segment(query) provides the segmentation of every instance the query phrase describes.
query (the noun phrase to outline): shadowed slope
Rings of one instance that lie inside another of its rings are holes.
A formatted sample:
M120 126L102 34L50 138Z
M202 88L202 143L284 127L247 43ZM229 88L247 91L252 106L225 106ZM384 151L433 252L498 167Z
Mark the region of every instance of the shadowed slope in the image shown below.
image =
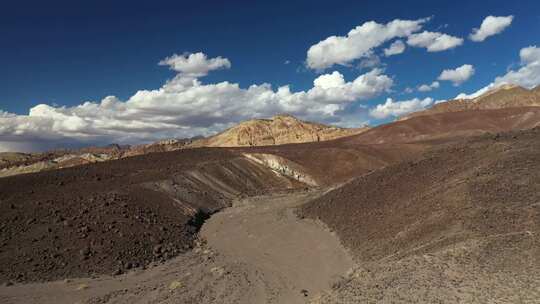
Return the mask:
M304 185L274 172L265 167L238 155L224 150L210 149L198 149L147 155L65 169L9 177L0 179L0 283L10 280L21 282L59 279L69 277L89 276L94 273L103 274L120 273L128 269L166 260L191 248L198 229L208 215L230 205L234 198Z

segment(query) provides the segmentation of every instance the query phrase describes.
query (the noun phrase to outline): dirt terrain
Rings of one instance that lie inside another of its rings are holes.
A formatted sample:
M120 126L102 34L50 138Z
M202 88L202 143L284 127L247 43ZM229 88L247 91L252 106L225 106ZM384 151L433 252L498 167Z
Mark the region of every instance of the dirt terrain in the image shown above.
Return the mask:
M494 133L530 129L540 125L540 107L520 107L516 108L509 108L486 110L476 110L434 114L432 115L414 117L409 119L396 122L374 128L360 135L343 139L344 142L351 146L362 144L405 143L426 142L430 141L437 145L443 142L460 140L466 137L481 135L486 132Z
M277 174L265 167L231 152L205 149L151 154L116 161L0 179L0 266L0 282L24 282L76 277L96 274L118 274L131 268L144 267L156 261L163 261L191 248L198 229L207 216L229 205L233 200L241 196L262 194L274 189L303 187L301 183Z
M334 190L304 206L301 211L302 216L319 219L333 229L353 254L359 268L333 292L325 296L323 303L378 302L382 303L403 302L425 302L452 303L459 302L536 303L540 297L540 238L540 153L540 128L532 130L480 136L456 145L437 148L415 161L405 162L375 171Z
M319 223L309 220L300 220L293 213L294 208L319 195L319 191L285 193L238 200L233 206L218 214L205 224L201 236L204 244L163 264L147 270L136 270L120 276L102 276L92 279L80 279L37 284L18 285L9 287L0 287L0 302L5 303L97 303L288 303L306 303L341 280L341 276L352 267L352 260L335 236Z
M273 146L168 150L166 141L160 149L149 148L140 155L60 169L0 178L0 284L0 302L5 303L221 303L313 303L474 302L533 303L540 295L538 274L540 252L539 169L540 130L505 132L535 128L540 124L540 106L451 112L420 116L377 127L360 134L328 141ZM10 155L18 161L31 161L20 155ZM301 206L298 219L291 208ZM338 238L352 255L347 255Z

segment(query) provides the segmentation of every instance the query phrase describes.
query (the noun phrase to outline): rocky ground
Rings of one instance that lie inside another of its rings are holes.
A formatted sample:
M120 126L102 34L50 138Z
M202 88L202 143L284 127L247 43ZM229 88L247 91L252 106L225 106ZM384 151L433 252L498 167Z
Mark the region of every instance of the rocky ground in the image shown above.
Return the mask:
M44 304L83 303L96 304L101 303L191 303L195 304L216 303L307 303L337 282L352 266L352 260L335 235L330 232L318 222L298 219L293 213L293 209L319 195L317 191L297 191L243 199L236 202L232 208L228 208L212 217L203 227L200 243L192 250L164 263L145 270L137 269L118 276L98 276L94 278L66 280L46 283L22 284L0 288L0 303L37 303Z
M359 268L346 280L323 299L322 303L457 303L538 303L540 294L540 222L540 128L527 131L485 135L454 145L439 148L426 154L419 160L406 162L372 172L328 193L302 208L301 214L307 217L320 219L336 232L353 254Z
M145 267L152 263L166 260L190 249L202 222L210 214L230 205L233 200L239 197L260 194L276 189L303 187L301 183L279 175L265 167L232 152L201 149L168 153L158 153L116 161L0 179L0 282L6 283L27 282L89 276L95 274L119 274L132 268Z

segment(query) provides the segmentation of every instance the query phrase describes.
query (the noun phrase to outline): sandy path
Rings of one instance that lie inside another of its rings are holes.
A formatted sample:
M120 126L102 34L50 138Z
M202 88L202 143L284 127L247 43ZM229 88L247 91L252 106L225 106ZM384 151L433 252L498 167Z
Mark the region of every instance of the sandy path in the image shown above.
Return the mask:
M304 303L319 292L326 289L352 266L352 261L335 236L313 221L299 220L293 213L293 207L303 204L313 197L313 193L289 195L275 195L271 197L258 197L245 200L211 218L204 226L201 234L213 248L232 260L247 264L249 268L262 274L253 285L262 292L245 303Z
M0 288L0 303L154 303L306 303L320 292L329 288L331 284L352 267L352 261L335 236L317 223L309 220L300 220L293 215L292 208L306 202L318 193L312 192L255 197L239 201L235 206L215 215L203 226L201 237L207 240L207 244L199 246L192 252L180 256L164 264L145 270L139 270L120 276L110 276L35 284L18 285Z

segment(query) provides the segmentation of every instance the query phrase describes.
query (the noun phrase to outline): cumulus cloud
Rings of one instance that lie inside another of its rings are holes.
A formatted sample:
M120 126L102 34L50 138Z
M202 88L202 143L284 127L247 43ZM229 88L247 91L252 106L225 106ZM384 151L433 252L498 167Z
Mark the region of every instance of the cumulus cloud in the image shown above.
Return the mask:
M433 104L434 100L428 97L429 98L421 99L415 98L411 100L399 101L395 101L389 97L384 104L379 104L369 112L371 116L377 119L384 119L390 117L397 117L424 109Z
M359 63L358 66L360 69L364 69L373 68L381 65L381 61L379 57L375 53L371 52L371 53L366 55L365 58L362 58Z
M451 81L455 87L460 85L469 79L474 75L475 71L474 67L470 64L466 64L454 69L447 69L443 70L438 79L442 81Z
M227 69L231 67L230 61L226 58L219 57L208 59L206 54L200 52L196 53L185 53L181 55L175 54L160 61L158 64L164 66L169 66L171 70L178 72L178 75L184 77L191 77L196 78L206 76L211 71L221 69Z
M431 91L440 87L440 83L437 81L435 81L430 84L425 84L421 85L418 87L418 91L423 92L427 92Z
M433 32L425 31L420 33L410 35L407 40L407 45L415 47L421 47L426 48L428 52L437 52L446 50L454 48L459 46L463 44L463 39L461 38L438 32Z
M482 42L487 38L494 35L498 34L505 30L509 26L510 26L513 20L514 16L510 15L511 16L498 16L500 17L493 16L489 16L484 19L480 27L481 28L474 28L472 32L469 36L469 39L476 42Z
M406 47L405 43L401 40L397 40L393 42L388 48L384 49L384 53L386 57L387 57L400 54L404 52L406 48Z
M405 94L409 94L414 92L414 89L410 87L406 87L404 91Z
M165 138L186 137L197 135L208 135L221 130L239 121L256 117L264 117L283 112L294 114L306 119L340 122L336 114L354 102L371 98L390 90L394 82L379 69L374 69L350 81L346 81L341 73L337 72L321 75L314 80L313 87L308 90L293 92L288 85L275 89L269 84L252 85L244 89L237 84L226 81L212 84L203 84L198 77L204 76L210 71L230 67L230 63L227 59L219 57L209 59L201 53L172 56L160 62L160 65L168 65L178 73L174 78L166 82L161 88L153 90L140 90L128 99L123 101L114 96L109 96L98 102L87 102L71 107L62 107L40 104L30 109L28 115L16 115L0 111L0 142L18 143L55 141L60 142L80 142L88 144L117 142L118 143L137 143Z
M481 89L471 94L460 93L455 99L471 99L477 97L490 90L505 84L509 84L518 85L530 89L534 88L540 84L540 48L536 46L530 46L521 49L519 54L520 56L520 67L516 70L511 70L501 76L496 77L493 82Z
M517 70L513 70L509 71L504 75L496 78L494 82L496 85L507 84L514 84L522 86L530 89L535 87L540 84L540 49L536 46L530 46L520 50L520 55L521 67Z
M394 38L406 37L420 30L425 22L430 19L425 18L416 20L403 20L397 19L385 24L381 24L374 21L366 22L349 31L346 36L331 36L311 46L307 53L307 66L312 69L321 70L328 68L336 64L343 65L348 65L353 61L364 57L369 54L373 49Z

